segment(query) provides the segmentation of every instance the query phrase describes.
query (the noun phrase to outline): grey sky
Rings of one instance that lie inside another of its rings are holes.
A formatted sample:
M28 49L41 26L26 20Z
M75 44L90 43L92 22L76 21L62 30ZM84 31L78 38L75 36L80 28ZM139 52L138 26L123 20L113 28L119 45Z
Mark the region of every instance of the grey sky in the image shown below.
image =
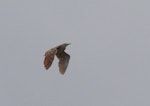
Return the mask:
M0 106L150 106L150 58L150 5L149 7L150 1L142 0L62 0L0 0L0 46L1 52L0 59ZM71 56L69 66L64 76L59 74L57 63L58 61L56 57L49 71L45 71L43 66L44 52L52 47L54 47L64 42L71 43L71 45L67 47L67 51Z

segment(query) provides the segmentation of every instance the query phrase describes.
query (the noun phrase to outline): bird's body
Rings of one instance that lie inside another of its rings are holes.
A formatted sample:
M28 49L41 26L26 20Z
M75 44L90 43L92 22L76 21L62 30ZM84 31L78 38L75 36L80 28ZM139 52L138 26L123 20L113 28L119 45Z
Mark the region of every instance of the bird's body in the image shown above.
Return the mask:
M70 56L71 55L69 55L64 51L69 44L65 43L63 44L62 44L47 51L45 53L44 65L46 70L48 70L52 64L53 61L55 56L56 55L59 60L59 64L58 62L59 68L59 72L62 74L64 74L67 68L69 62Z

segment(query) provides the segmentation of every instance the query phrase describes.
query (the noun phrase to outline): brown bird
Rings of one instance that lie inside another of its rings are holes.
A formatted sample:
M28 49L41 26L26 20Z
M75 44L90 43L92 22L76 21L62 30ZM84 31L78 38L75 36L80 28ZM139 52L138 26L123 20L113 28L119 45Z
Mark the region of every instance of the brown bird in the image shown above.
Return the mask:
M52 64L52 63L54 59L55 54L59 60L58 67L59 65L59 72L62 74L64 74L67 68L69 62L70 56L69 54L68 54L64 51L69 44L70 46L70 43L66 43L62 44L47 51L45 53L44 65L46 70L48 70Z

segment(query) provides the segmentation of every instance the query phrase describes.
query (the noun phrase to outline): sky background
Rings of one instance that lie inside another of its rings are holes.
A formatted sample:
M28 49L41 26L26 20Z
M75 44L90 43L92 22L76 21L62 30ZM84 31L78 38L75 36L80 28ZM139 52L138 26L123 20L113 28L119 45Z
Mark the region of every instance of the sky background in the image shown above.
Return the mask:
M146 0L0 0L0 52L0 106L150 106L150 28L150 1ZM71 59L65 75L61 75L58 70L58 60L56 57L51 67L48 71L45 70L43 65L44 55L45 51L60 44L64 43L64 42L72 44L66 48L66 52L71 55Z

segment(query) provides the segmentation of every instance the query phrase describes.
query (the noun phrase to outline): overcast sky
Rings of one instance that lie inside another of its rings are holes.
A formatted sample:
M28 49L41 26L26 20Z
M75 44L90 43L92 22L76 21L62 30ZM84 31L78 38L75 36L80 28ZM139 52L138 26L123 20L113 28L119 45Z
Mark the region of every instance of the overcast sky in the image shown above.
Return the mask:
M0 52L0 106L150 106L150 5L150 1L146 0L0 0ZM47 72L44 68L43 63L45 51L60 44L64 43L64 42L72 44L66 48L66 52L71 55L70 62L65 75L61 75L58 70L58 60L56 57L51 67Z

